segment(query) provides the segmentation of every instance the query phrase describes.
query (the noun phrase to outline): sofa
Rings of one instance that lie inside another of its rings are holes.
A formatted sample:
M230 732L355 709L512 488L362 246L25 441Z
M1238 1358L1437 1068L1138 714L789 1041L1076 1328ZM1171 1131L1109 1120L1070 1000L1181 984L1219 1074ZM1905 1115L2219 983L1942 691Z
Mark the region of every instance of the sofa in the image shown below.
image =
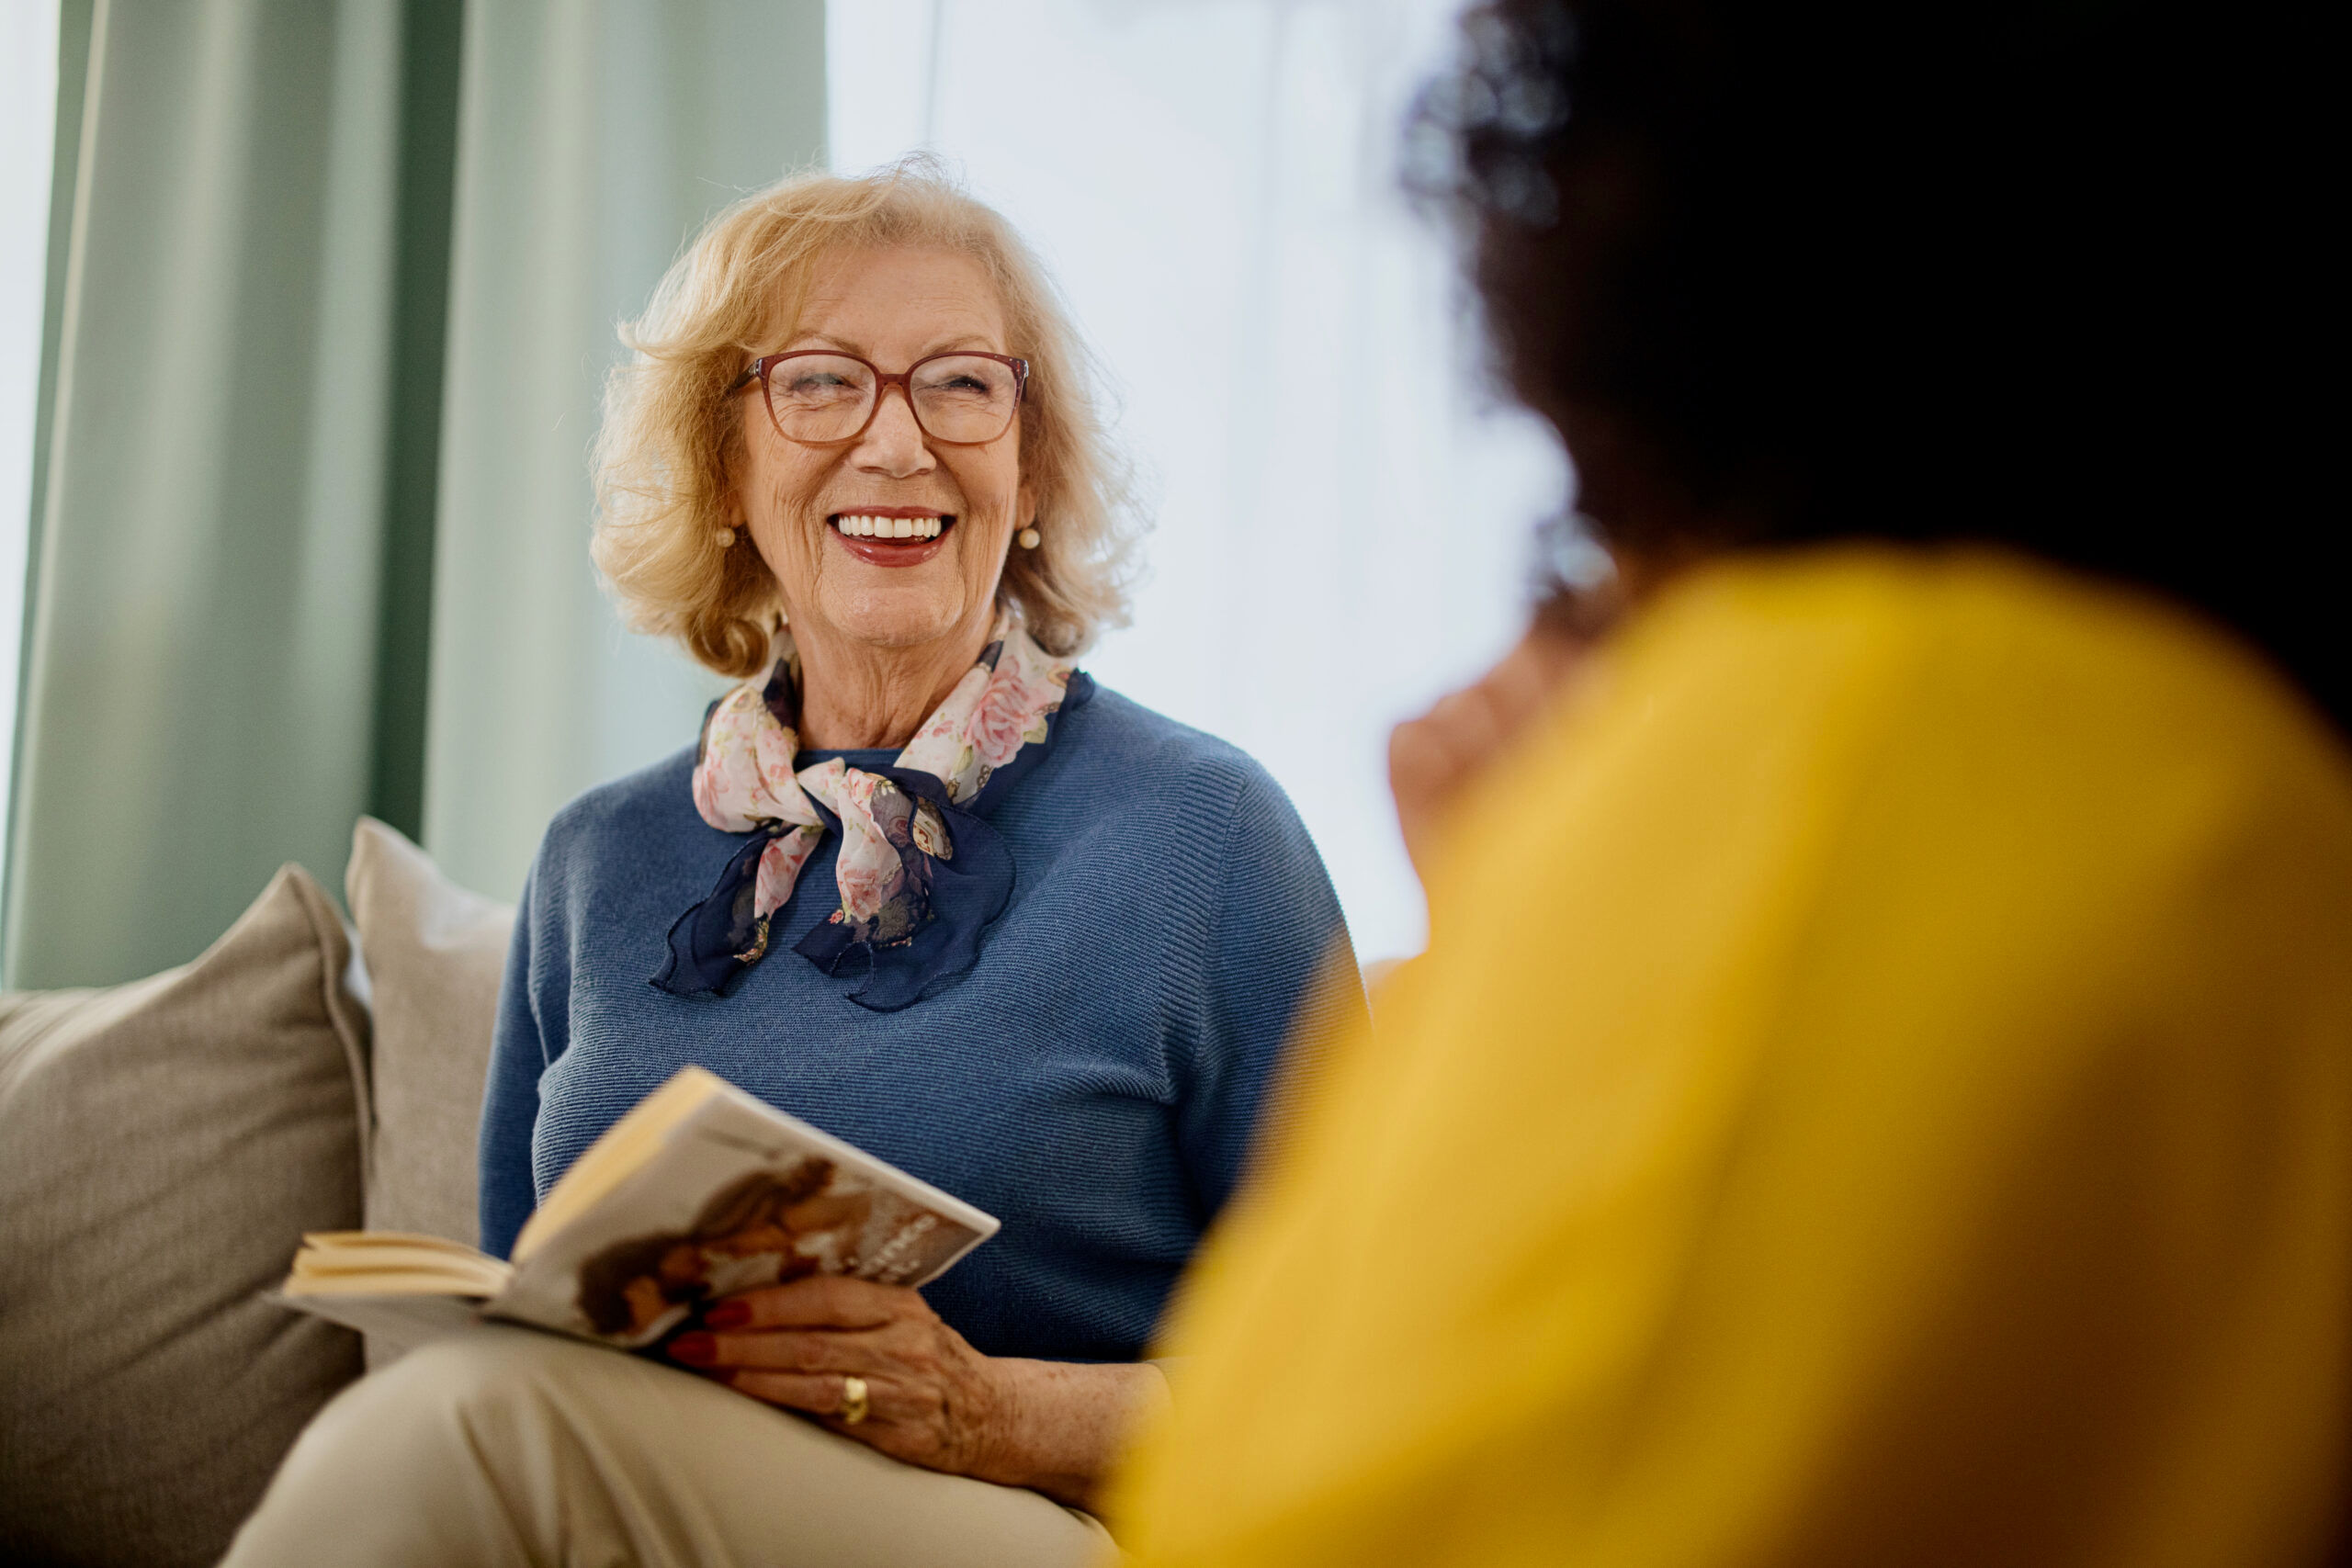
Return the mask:
M171 1568L216 1562L304 1423L369 1363L361 1337L269 1301L303 1232L368 1226L476 1238L473 1140L512 910L450 884L418 848L383 823L361 820L345 876L350 919L302 867L284 867L227 933L187 966L106 989L0 993L0 1564Z

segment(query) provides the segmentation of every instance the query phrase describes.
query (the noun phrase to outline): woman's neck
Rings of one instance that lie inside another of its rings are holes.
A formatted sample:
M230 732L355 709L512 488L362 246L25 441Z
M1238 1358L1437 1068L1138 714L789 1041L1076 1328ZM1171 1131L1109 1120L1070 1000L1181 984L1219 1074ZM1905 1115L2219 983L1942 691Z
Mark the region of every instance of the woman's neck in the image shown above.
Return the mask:
M804 748L819 750L862 750L902 747L974 664L985 646L989 624L984 619L953 637L913 648L884 648L795 631L801 669L799 741Z

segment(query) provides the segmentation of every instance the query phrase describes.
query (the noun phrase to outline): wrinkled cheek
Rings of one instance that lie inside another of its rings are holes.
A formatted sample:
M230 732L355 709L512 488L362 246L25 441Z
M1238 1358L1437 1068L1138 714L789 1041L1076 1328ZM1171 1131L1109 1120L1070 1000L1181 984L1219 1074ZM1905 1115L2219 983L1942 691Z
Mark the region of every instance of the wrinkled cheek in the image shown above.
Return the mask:
M761 552L787 604L808 605L820 589L829 563L822 537L811 537L806 529L787 521Z
M973 529L967 534L960 525L954 541L957 548L958 577L966 587L967 605L991 601L1003 566L1001 548L996 547L996 530Z
M810 517L808 498L814 494L815 476L770 470L754 480L764 502L752 520L752 535L763 561L787 600L803 599L814 591L823 566L822 516Z

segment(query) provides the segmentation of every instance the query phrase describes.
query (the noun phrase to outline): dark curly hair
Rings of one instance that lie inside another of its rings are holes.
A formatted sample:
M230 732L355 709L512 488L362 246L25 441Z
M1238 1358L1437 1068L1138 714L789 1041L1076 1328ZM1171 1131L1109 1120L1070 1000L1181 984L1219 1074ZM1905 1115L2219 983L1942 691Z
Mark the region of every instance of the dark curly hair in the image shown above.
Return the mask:
M2299 8L2262 3L2223 9L2102 0L1954 6L1809 0L1490 0L1464 17L1459 63L1426 87L1407 130L1408 186L1455 226L1504 379L1560 430L1579 471L1579 509L1615 552L1664 566L1698 553L1841 537L1992 541L2173 595L2228 623L2269 652L2343 725L2352 725L2330 525L2310 507L2321 405L2273 367L2318 334L2322 180L2296 186L2325 92L2298 73L2329 54L2293 39Z

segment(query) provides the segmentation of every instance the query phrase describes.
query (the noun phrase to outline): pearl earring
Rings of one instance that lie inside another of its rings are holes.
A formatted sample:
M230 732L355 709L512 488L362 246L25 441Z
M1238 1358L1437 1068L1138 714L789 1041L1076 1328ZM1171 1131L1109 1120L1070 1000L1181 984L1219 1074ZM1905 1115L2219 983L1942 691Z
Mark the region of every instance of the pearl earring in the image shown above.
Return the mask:
M717 542L722 549L731 547L736 539L735 531L730 527L721 527L716 534Z
M1023 549L1035 549L1041 542L1041 536L1035 526L1029 526L1022 529L1016 536L1016 542Z

